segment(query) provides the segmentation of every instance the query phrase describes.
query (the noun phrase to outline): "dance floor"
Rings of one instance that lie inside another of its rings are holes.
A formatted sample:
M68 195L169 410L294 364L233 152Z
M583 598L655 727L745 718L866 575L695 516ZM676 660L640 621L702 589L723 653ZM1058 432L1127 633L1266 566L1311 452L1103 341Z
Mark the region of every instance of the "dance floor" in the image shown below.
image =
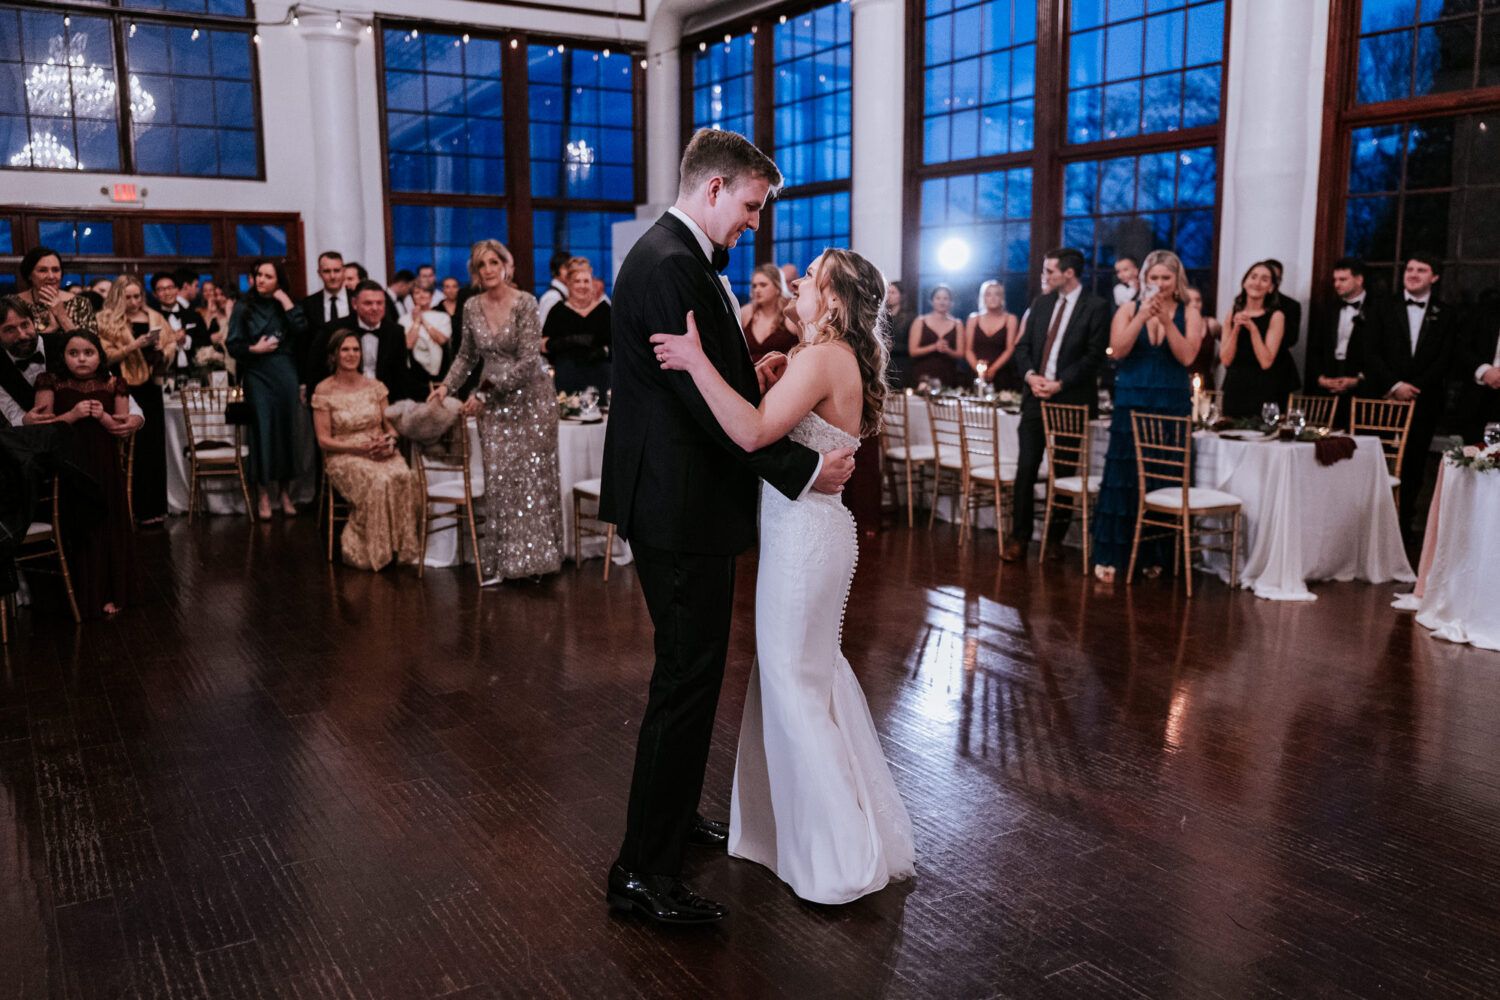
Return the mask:
M995 998L1495 997L1500 966L1500 655L1441 643L1388 607L1392 586L1315 585L1316 604L1265 603L1202 576L1191 602L1171 579L1102 589L1070 563L1018 568L997 562L992 532L961 552L953 529L894 531L864 546L844 636L916 827L917 878L842 908L803 905L764 869L707 852L690 856L691 884L732 907L721 926L664 933L606 912L602 884L621 832L635 733L647 689L650 629L632 570L591 562L541 582L478 590L467 572L367 574L325 564L311 517L256 526L225 517L140 535L151 604L79 630L53 614L24 612L5 654L0 719L0 985L10 997L290 997ZM707 813L726 817L739 717L752 650L753 559L743 560L735 636L705 792Z

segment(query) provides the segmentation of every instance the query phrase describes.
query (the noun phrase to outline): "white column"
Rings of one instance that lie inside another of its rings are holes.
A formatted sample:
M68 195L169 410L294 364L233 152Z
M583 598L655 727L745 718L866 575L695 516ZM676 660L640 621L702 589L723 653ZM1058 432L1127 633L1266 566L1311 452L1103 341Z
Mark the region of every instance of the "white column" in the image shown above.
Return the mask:
M304 137L313 152L313 183L316 207L306 235L309 271L314 268L316 255L326 249L338 250L353 258L362 254L366 241L358 123L360 115L356 50L366 33L351 21L339 30L332 15L303 13L300 29L306 44L312 132ZM383 257L370 269L383 272Z
M1220 264L1217 305L1221 317L1238 291L1239 278L1252 262L1270 257L1285 263L1283 291L1306 304L1319 276L1311 274L1321 141L1324 71L1327 51L1328 5L1296 0L1259 0L1232 5L1226 89L1231 96L1225 112L1224 196L1219 247ZM1295 348L1300 367L1305 338Z
M683 0L665 0L652 17L648 41L648 50L646 132L648 205L641 210L645 216L654 217L676 201L681 150L680 65L679 47L681 41Z
M852 19L852 139L851 248L867 257L892 278L900 276L902 257L902 221L904 162L905 50L904 39L905 15L903 0L850 0Z

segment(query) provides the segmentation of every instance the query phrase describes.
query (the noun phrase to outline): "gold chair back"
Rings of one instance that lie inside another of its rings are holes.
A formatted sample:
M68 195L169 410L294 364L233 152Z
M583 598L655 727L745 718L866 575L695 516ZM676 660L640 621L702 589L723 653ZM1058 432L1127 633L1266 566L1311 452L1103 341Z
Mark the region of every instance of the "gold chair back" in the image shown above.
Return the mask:
M14 560L17 566L26 568L32 572L42 572L61 576L74 622L82 622L63 545L63 535L60 508L61 483L54 477L50 485L49 522L42 522L33 532L29 527L20 543ZM47 563L55 560L57 568L39 567L35 563ZM8 607L0 610L0 615L8 614Z
M1330 428L1334 422L1337 398L1333 396L1321 396L1293 393L1288 396L1287 410L1300 409L1305 416L1308 427Z
M1350 432L1355 435L1375 436L1380 438L1389 473L1393 477L1398 476L1407 441L1414 405L1411 401L1383 400L1356 398L1352 401Z
M1079 510L1083 521L1081 536L1084 572L1088 573L1091 550L1089 511L1091 494L1089 479L1090 461L1089 410L1087 406L1044 402L1041 406L1047 464L1047 499L1044 513L1040 555L1045 560L1054 509ZM1081 487L1075 492L1061 487L1057 481L1072 476L1076 472Z
M189 497L189 517L191 521L199 505L199 486L205 478L234 476L239 480L248 515L253 519L254 513L244 469L243 431L241 425L229 423L226 418L228 403L243 401L243 391L238 387L216 386L188 386L181 391L181 401L188 441L190 474Z
M470 417L461 417L435 443L414 446L413 453L415 467L419 475L424 499L424 515L422 519L419 548L425 553L430 529L433 522L445 517L455 517L454 523L441 529L460 531L465 523L475 558L476 579L483 583L483 572L479 561L474 488L470 464L472 455L469 438ZM428 483L428 472L437 471L461 474L462 495L434 495ZM433 513L432 504L452 505L453 512ZM424 574L425 558L418 563L419 579Z
M999 407L966 399L960 401L959 405L963 427L964 452L967 458L967 471L971 476L976 475L993 483L1014 479L1014 469L1009 476L1004 476L1002 467L999 424Z
M939 466L946 469L959 470L964 469L965 444L963 406L957 398L930 397L926 402L936 458Z

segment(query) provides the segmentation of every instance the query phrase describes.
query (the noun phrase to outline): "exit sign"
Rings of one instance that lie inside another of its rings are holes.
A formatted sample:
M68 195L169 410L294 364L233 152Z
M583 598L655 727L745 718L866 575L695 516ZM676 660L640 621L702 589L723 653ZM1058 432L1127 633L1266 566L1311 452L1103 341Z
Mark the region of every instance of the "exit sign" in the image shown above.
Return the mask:
M112 193L112 197L115 202L133 202L137 201L137 186L133 183L117 183L113 185Z

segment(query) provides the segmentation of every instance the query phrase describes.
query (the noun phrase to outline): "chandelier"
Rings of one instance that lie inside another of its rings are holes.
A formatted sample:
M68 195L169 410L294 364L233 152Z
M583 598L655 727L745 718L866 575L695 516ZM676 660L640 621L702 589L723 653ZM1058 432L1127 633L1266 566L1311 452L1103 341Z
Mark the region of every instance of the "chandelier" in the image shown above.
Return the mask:
M11 156L9 162L12 167L37 167L55 169L84 169L83 164L77 161L73 153L50 132L33 133L31 140L17 153Z
M594 164L596 156L595 148L589 146L585 140L579 140L566 143L565 149L566 161L570 166L584 166Z
M113 118L117 85L103 66L88 63L85 53L88 41L87 32L75 32L67 40L57 35L49 41L49 55L44 63L32 67L25 86L29 110L32 115L65 118ZM49 131L35 130L22 150L10 158L10 166L30 166L57 169L84 169L71 150ZM154 119L157 107L154 97L143 87L135 73L129 76L130 109L133 121L148 122Z

